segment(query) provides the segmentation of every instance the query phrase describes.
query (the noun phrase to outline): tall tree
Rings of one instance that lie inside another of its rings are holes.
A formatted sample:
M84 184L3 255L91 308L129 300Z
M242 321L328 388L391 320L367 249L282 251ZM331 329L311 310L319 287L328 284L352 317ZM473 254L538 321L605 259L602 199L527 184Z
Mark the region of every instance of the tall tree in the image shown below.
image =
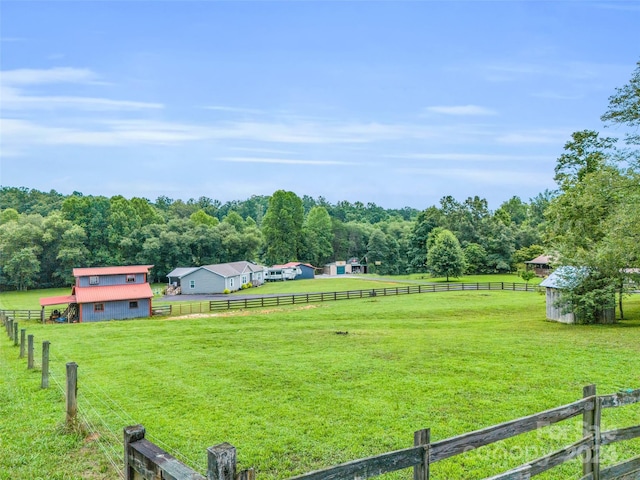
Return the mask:
M295 193L289 191L277 190L270 199L268 208L262 223L262 230L266 244L265 261L269 264L279 264L298 259L302 249L303 243L302 229L304 220L304 211L302 201Z
M464 253L458 240L452 232L448 230L441 230L435 238L433 246L429 250L427 256L427 265L431 273L435 276L445 276L448 282L450 276L457 277L462 276L466 268Z
M332 237L332 226L331 219L325 207L318 206L313 206L309 212L305 220L303 227L305 254L305 259L315 266L322 266L330 260L333 254Z

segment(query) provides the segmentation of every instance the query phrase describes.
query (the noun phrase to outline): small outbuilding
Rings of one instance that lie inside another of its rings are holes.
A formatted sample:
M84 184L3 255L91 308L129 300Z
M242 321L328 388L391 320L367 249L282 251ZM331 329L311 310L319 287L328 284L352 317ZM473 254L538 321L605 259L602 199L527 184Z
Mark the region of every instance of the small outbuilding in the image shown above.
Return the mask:
M563 299L564 292L576 288L590 274L587 268L581 268L565 266L557 269L541 282L540 286L545 288L546 300L546 315L547 319L563 323L572 324L580 320L570 308L566 300ZM613 323L615 320L615 306L611 308L605 308L598 312L601 323ZM615 305L615 300L610 303Z
M524 262L527 270L533 270L537 277L546 277L550 275L552 271L551 260L550 256L546 255L539 255L539 256L529 261Z
M337 262L330 263L324 266L323 271L325 275L334 275L352 274L352 265L344 261L335 261Z

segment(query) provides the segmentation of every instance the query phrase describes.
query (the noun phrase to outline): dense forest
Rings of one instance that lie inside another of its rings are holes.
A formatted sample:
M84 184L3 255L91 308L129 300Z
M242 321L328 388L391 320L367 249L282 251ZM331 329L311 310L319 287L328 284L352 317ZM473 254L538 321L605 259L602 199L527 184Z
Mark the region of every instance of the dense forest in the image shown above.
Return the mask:
M320 267L331 261L355 258L371 264L371 269L383 274L426 272L427 244L430 233L443 229L453 231L465 254L465 271L472 273L514 270L517 263L541 253L545 219L543 214L553 195L547 191L526 203L516 197L505 202L494 212L490 211L486 200L476 197L460 201L450 197L442 198L439 206L432 206L423 211L406 208L399 210L383 208L375 204L343 201L333 205L322 198L299 197L293 192L278 191L271 196L254 196L246 200L223 203L206 197L184 201L161 197L152 202L143 198L88 196L78 192L66 196L54 191L46 192L20 187L3 187L0 191L0 244L2 249L0 282L3 288L35 288L70 285L72 267L130 264L153 264L154 281L166 281L165 275L176 266L192 266L240 260L249 260L270 265L295 260L307 262Z

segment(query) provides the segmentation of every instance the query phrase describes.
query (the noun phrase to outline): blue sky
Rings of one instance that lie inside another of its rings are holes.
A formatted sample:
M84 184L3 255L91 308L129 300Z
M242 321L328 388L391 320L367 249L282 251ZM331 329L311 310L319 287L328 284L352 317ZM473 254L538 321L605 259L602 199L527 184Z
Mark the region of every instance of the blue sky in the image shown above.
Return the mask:
M75 190L91 195L185 199L205 196L226 202L285 189L334 202L342 200L372 202L387 208L411 207L424 209L448 194L460 200L475 194L488 199L492 209L515 194L526 200L553 187L554 163L573 131L587 129L604 130L599 118L616 88L628 82L640 56L640 1L571 1L331 1L81 1L1 1L0 6L0 155L0 184L71 193Z

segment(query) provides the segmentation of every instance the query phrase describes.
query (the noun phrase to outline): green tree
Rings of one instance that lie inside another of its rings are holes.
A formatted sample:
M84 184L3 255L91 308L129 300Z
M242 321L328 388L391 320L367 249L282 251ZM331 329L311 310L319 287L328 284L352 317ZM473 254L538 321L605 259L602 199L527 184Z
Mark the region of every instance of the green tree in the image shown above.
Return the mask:
M294 193L289 191L277 190L270 199L268 208L262 223L262 230L266 246L265 261L269 264L280 264L299 259L303 244L302 230L304 219L304 211L301 199Z
M638 127L640 127L640 62L639 60L628 84L616 89L616 93L609 98L609 106L607 112L601 116L602 121L612 124L621 125L630 127L630 131L626 133L626 143L630 145L640 145L640 134L638 134Z
M11 285L15 286L17 290L22 291L35 285L40 271L40 262L38 259L38 249L35 247L27 247L21 249L9 258L3 269L9 280Z
M309 212L304 222L303 229L305 252L304 258L315 266L321 266L327 263L331 258L333 254L332 237L332 226L331 219L325 207L317 206L313 206Z
M590 130L583 130L572 133L572 140L566 142L564 148L565 152L558 158L555 169L555 180L562 190L566 190L584 180L585 176L595 172L603 168L610 160L612 151L617 139L609 137L600 137L598 132Z
M431 273L435 276L446 276L446 281L449 281L449 276L458 277L463 275L466 267L464 253L458 240L452 232L448 230L441 230L435 238L433 246L429 250L427 256L427 265Z

